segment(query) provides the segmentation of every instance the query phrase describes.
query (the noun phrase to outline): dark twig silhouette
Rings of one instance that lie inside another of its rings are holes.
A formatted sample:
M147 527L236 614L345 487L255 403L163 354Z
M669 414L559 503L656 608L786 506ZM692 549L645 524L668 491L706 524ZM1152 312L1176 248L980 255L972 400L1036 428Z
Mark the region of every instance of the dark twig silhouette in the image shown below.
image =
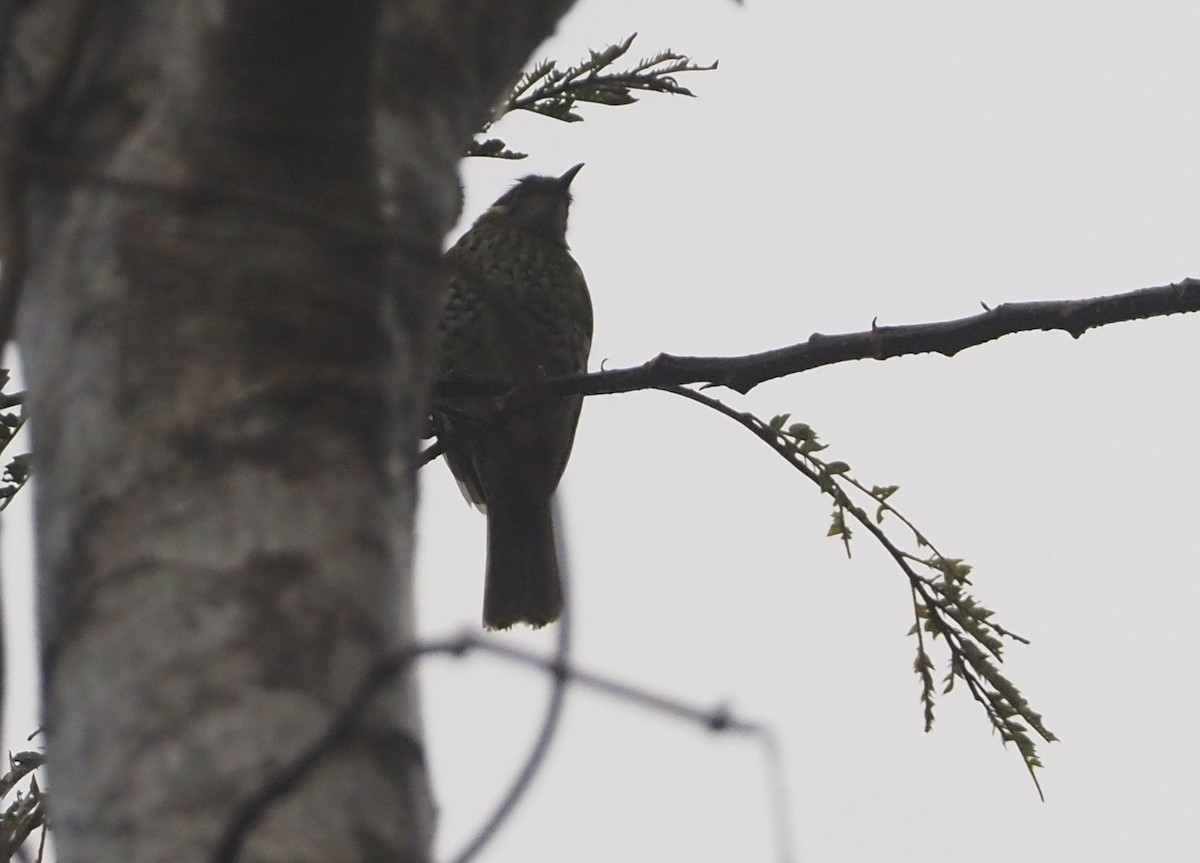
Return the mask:
M1200 311L1200 279L1187 278L1177 283L1091 299L1006 303L973 316L939 322L882 327L874 322L869 330L836 335L814 334L804 342L760 353L733 357L676 356L664 353L637 367L598 372L550 381L538 388L546 396L580 393L590 395L618 393L672 385L703 384L720 385L744 394L761 383L828 365L862 359L882 360L905 355L937 353L950 357L964 350L1019 332L1063 330L1077 339L1090 329L1127 321Z

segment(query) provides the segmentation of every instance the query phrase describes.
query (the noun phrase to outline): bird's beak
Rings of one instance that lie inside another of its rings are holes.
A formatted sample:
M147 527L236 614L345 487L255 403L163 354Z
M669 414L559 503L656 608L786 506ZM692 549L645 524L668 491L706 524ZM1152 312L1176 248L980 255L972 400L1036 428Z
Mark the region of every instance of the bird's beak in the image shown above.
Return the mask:
M557 179L560 186L564 191L568 188L579 171L584 167L584 162L574 166Z

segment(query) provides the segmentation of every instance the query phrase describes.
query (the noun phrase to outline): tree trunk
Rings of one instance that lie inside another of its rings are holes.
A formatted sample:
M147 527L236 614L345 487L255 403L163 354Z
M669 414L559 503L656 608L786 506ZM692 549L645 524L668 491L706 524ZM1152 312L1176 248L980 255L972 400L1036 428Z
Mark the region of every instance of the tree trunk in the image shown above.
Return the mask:
M424 421L434 326L441 296L440 242L457 215L457 159L490 105L569 4L562 2L333 2L329 0L35 0L20 11L4 79L6 189L28 250L18 329L29 385L37 482L37 535L52 814L60 860L92 863L205 860L242 804L322 735L374 661L412 643L413 456ZM427 860L434 822L415 689L408 674L380 693L337 747L250 832L241 860Z

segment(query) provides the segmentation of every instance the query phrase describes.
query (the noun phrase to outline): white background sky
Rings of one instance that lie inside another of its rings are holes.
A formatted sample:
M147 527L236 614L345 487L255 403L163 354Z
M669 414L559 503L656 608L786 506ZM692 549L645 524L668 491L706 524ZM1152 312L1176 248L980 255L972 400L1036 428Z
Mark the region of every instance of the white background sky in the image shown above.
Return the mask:
M782 741L801 861L1058 860L1195 860L1200 805L1195 622L1200 586L1195 560L1198 318L1180 317L1110 327L1074 341L1063 333L1017 335L949 359L933 356L840 365L762 386L732 405L809 422L865 482L902 486L895 502L948 553L974 563L977 595L1033 645L1009 649L1006 669L1063 741L1043 748L1041 804L1015 752L1003 750L965 690L941 700L935 733L922 734L906 581L861 533L853 561L825 534L830 504L743 429L690 403L656 392L589 399L561 495L571 544L577 663L706 706L726 701L742 716L772 724ZM475 160L465 167L468 222L522 173L557 173L582 160L569 240L591 286L597 315L592 368L633 366L661 352L711 355L748 353L831 333L973 315L981 303L1094 296L1200 276L1196 205L1200 197L1200 85L1194 72L1200 8L1193 0L933 0L818 3L602 2L582 2L538 55L571 60L638 30L637 57L669 46L722 68L684 78L697 100L649 95L633 108L585 107L583 125L516 116L493 131L532 156L524 163ZM481 859L496 861L769 861L774 857L759 750L576 690L548 765L522 809ZM548 685L534 674L477 658L431 661L424 673L432 769L441 810L440 856L453 854L489 810L523 757L540 719ZM484 519L466 507L442 463L423 472L417 588L422 632L433 637L477 625L482 595ZM9 742L36 723L28 700L9 721ZM29 545L17 519L6 522L8 559ZM20 573L10 565L5 600L21 615ZM549 647L552 633L506 634L512 643Z
M829 503L742 429L679 398L653 393L590 398L562 490L572 551L578 663L708 706L725 699L741 714L773 724L782 739L802 861L1063 860L1196 860L1200 804L1195 625L1200 569L1195 562L1198 318L1180 317L1110 327L1075 341L1063 333L1017 335L949 359L933 356L839 365L763 386L733 404L808 421L865 482L902 485L897 502L946 552L974 563L978 595L1034 644L1009 650L1006 668L1063 742L1043 747L1046 803L1040 803L1016 754L1003 749L965 690L942 699L934 733L922 734L906 582L861 532L852 562L825 536ZM698 99L648 96L636 107L586 110L583 125L516 116L494 131L532 156L523 164L475 161L465 167L470 221L521 173L558 173L581 160L569 241L590 282L597 314L592 368L633 366L659 353L738 354L799 342L811 335L973 315L981 303L1094 296L1200 276L1200 89L1193 60L1200 37L1200 4L1190 1L1026 0L802 3L584 2L538 55L572 59L638 30L637 56L670 46L721 69L685 77ZM760 757L754 748L577 691L552 755L528 802L484 858L499 861L769 861L773 855ZM490 806L528 745L544 705L545 682L485 659L431 664L425 678L434 775L443 813L440 849L452 854ZM431 636L478 621L485 521L465 506L443 464L424 474L418 583L422 629ZM512 641L550 645L552 636L519 634Z

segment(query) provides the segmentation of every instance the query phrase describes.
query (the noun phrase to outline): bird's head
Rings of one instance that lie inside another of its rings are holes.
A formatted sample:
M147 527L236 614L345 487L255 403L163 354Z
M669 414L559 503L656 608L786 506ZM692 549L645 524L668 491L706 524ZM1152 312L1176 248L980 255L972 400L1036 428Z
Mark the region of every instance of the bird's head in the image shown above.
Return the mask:
M570 191L571 182L582 167L582 163L571 168L560 177L530 175L521 179L489 208L488 213L507 217L533 233L565 246L568 211L572 198Z

